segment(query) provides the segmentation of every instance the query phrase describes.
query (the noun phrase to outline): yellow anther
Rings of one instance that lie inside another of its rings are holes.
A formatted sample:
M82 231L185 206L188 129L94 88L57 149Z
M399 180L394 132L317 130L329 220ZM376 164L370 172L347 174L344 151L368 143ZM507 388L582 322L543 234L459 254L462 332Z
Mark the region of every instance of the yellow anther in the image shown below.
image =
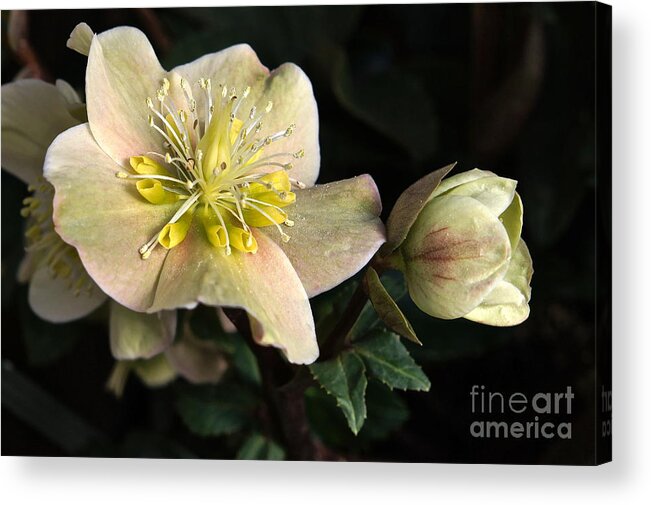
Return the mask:
M284 134L286 138L292 135L296 126L296 125L292 123L287 128Z
M155 236L139 249L142 258L147 259L158 244L169 249L181 243L189 231L195 210L200 209L198 214L206 233L206 238L212 245L223 249L227 256L235 250L245 253L255 253L258 247L253 228L275 226L283 242L289 241L291 237L282 231L281 226L293 227L294 223L283 209L296 201L292 187L306 187L302 183L289 178L287 171L293 168L293 160L302 158L306 151L265 153L268 146L294 133L295 124L291 123L285 130L267 133L261 120L273 110L274 104L270 99L260 111L256 106L249 107L248 116L237 111L252 91L248 86L241 93L234 87L229 88L226 83L219 83L220 93L213 96L211 79L199 78L198 83L206 94L200 112L184 77L179 80L190 110L176 109L175 103L163 104L164 98L169 95L170 81L165 78L155 97L162 102L160 112L151 98L146 98L147 105L152 111L147 121L161 136L162 152L148 153L158 157L155 161L147 156L131 157L130 163L135 173L119 172L116 177L136 180L136 188L143 198L153 204L175 204L176 212ZM186 125L189 113L193 128Z
M153 159L147 156L132 156L129 161L132 168L138 175L169 175L169 172L159 163ZM165 159L167 162L167 157Z
M158 236L158 243L167 249L171 249L181 243L185 238L189 230L192 219L192 213L187 211L179 220L174 223L168 223L161 231Z
M139 193L148 201L153 204L157 205L175 202L177 199L175 194L165 191L161 182L162 181L151 179L141 179L136 182L136 187Z

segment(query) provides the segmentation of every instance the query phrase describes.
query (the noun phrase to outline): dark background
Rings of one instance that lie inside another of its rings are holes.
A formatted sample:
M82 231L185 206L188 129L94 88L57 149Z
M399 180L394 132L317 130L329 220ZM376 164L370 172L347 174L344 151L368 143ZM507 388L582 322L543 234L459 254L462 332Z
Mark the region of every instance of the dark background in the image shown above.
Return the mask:
M64 47L71 29L83 20L96 32L126 23L146 32L166 69L236 43L249 42L269 69L289 60L301 66L312 80L320 114L321 183L370 172L379 186L385 218L402 190L426 173L457 160L457 172L479 167L518 180L525 211L524 237L535 261L530 319L518 327L501 330L464 321L441 321L428 318L407 301L401 303L425 345L410 350L433 384L430 392L400 394L409 406L409 420L383 440L354 439L335 412L328 444L348 459L408 461L589 464L594 462L595 268L595 7L594 3L385 6L293 7L145 10L29 11L19 32L24 43L16 54L7 43L7 12L3 12L2 82L8 82L25 66L28 74L46 79L63 78L81 91L86 59ZM2 356L26 381L7 383L3 369L3 401L10 386L27 407L2 407L2 455L88 455L146 457L234 457L228 437L204 439L188 433L171 406L174 386L152 392L131 379L120 402L105 392L104 384L112 365L102 313L86 321L56 327L37 320L26 304L26 289L14 281L16 266L22 254L20 204L26 189L6 173L2 173ZM470 413L469 392L472 384L484 384L489 391L556 392L572 386L575 396L572 440L475 440L469 436ZM30 422L22 413L42 403L33 385L45 391L57 410L75 415L74 424L63 414L45 422L38 414Z

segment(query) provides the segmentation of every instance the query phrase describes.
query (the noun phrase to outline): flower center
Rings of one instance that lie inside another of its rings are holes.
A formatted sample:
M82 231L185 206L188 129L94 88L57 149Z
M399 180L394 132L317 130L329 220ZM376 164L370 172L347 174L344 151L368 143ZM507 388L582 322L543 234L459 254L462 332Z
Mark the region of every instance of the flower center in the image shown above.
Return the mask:
M60 278L65 280L68 288L77 296L83 293L90 295L93 288L93 284L83 267L75 249L64 242L55 231L52 219L54 189L45 179L39 178L36 186L29 185L32 195L23 200L24 206L21 210L21 215L27 219L26 242L26 251L34 257L33 265L45 264L53 278Z
M251 92L248 86L239 96L237 90L220 84L221 91L213 96L211 79L201 79L198 84L205 97L205 110L199 113L189 85L183 78L179 83L189 108L178 110L169 99L170 83L166 78L156 95L157 106L150 97L146 102L150 111L149 124L161 136L163 152L150 152L129 158L134 173L118 172L116 177L134 180L139 194L151 204L178 204L177 210L161 230L139 249L142 258L147 259L158 244L170 250L184 240L196 215L202 224L209 242L230 256L232 249L255 254L258 246L251 228L275 226L284 242L290 239L280 225L291 227L293 223L283 208L295 202L293 187L305 187L302 183L289 177L288 172L292 167L291 160L303 158L304 151L264 154L265 148L292 135L295 125L290 123L284 130L264 135L263 119L272 111L273 104L270 100L262 110L253 105L246 115L242 115L243 105Z

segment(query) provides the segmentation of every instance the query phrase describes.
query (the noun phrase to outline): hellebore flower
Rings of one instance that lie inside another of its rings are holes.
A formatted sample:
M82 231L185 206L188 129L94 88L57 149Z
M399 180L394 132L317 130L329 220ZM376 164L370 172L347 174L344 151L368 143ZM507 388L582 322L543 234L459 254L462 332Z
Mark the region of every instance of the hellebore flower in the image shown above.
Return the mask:
M42 178L44 158L48 147L58 134L85 121L85 107L72 87L64 81L57 81L56 86L39 80L26 79L3 85L1 93L2 109L2 167L28 185L32 195L24 200L24 207L21 213L27 220L25 237L26 255L21 264L18 275L19 281L29 283L28 299L31 307L40 318L53 322L65 322L80 318L90 313L103 303L106 296L86 273L74 248L65 243L55 232L52 217L53 187Z
M86 120L86 110L78 95L68 83L60 80L54 85L39 80L25 79L2 86L2 167L28 184L33 194L25 199L22 214L26 219L26 255L19 269L19 281L29 282L29 304L38 316L51 322L60 323L82 318L100 306L107 298L86 272L75 249L63 241L55 232L52 217L54 189L42 176L43 164L47 148L58 134ZM128 310L111 300L110 309L110 338L112 355L119 359L151 358L166 349L172 342L176 325L176 312L167 311L156 314L141 314Z
M145 35L133 28L120 27L94 36L88 51L86 86L89 124L70 129L55 140L46 157L46 177L55 186L54 220L61 237L76 248L90 276L112 297L131 310L151 312L203 304L246 308L256 342L281 348L292 363L310 363L319 356L308 298L331 288L357 272L373 255L384 239L378 191L369 175L314 187L320 164L317 109L310 82L298 67L288 63L269 73L248 45L237 45L166 72L160 65Z
M395 250L390 260L404 272L410 295L418 307L429 315L444 319L464 318L485 324L497 326L509 326L521 323L528 317L531 291L532 261L525 243L521 238L523 209L521 199L515 190L517 182L477 168L440 181L452 166L424 177L405 192L406 200L398 201L388 222L389 242L385 251Z

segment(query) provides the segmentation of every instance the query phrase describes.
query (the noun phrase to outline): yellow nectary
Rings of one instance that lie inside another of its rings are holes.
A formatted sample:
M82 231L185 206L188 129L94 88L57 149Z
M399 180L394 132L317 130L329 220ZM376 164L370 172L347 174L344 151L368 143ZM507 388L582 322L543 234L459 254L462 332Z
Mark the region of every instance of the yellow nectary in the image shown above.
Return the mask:
M255 106L251 107L244 119L240 119L240 107L250 94L250 88L246 88L239 97L236 89L221 85L218 103L213 105L212 85L210 79L201 79L198 84L206 95L206 110L199 113L189 85L182 78L180 83L188 108L178 110L168 99L171 84L166 78L157 93L158 108L150 97L146 102L151 112L149 123L162 137L162 152L145 153L130 158L130 165L135 173L117 172L118 177L136 180L136 188L143 198L155 205L179 203L177 211L158 233L140 249L141 258L146 259L157 244L169 249L182 242L189 231L194 215L200 219L210 243L230 254L233 248L243 252L255 253L258 249L251 227L277 226L283 241L288 241L289 237L279 225L293 226L283 208L295 202L296 197L291 184L301 188L301 183L290 178L287 172L293 165L287 160L303 158L304 151L275 153L268 156L263 155L264 147L290 136L296 128L292 123L284 130L265 136L260 136L263 117L271 112L273 105L270 100L261 112Z

